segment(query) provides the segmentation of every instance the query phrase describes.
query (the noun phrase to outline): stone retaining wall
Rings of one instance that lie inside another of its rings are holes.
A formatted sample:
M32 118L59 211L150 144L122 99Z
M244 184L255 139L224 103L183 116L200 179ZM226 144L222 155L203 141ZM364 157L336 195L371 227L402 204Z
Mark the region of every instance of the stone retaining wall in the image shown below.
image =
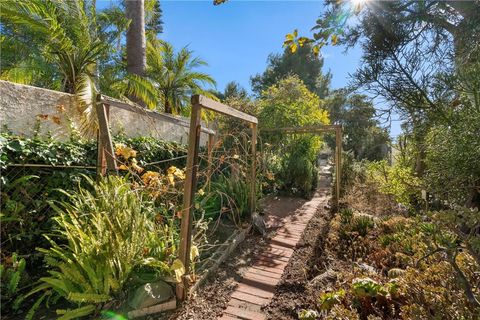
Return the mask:
M56 139L65 141L69 139L73 131L79 129L81 116L73 95L61 92L30 86L0 80L0 131L9 131L15 134L30 137L37 132L39 136L51 136ZM165 140L188 144L188 128L183 127L112 107L110 111L110 122L113 135L123 133L130 137L143 136L151 136ZM205 144L206 136L202 134L201 144Z

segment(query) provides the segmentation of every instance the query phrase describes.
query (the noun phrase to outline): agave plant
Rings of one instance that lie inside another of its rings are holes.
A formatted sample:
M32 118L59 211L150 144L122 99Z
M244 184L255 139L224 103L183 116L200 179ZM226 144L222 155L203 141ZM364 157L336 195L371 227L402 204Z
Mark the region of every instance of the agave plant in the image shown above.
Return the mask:
M158 99L163 106L166 113L186 113L190 100L191 94L202 94L213 98L213 95L202 87L205 85L216 85L215 81L209 74L193 70L208 64L198 57L193 57L193 52L184 47L176 54L172 45L166 42L158 40L150 40L147 46L147 75L153 82L158 94Z

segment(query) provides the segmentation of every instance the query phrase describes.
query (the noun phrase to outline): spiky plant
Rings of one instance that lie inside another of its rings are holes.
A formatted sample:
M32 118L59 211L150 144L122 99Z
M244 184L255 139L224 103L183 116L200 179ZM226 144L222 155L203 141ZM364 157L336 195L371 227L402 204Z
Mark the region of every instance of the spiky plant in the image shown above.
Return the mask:
M216 85L215 81L209 74L194 70L200 67L208 64L201 59L193 56L193 52L184 47L176 54L172 45L166 42L158 40L151 40L147 46L147 75L153 82L157 90L159 101L164 107L164 111L167 113L185 114L189 112L186 107L190 104L190 98L192 94L202 94L213 98L213 95L204 89L204 85Z

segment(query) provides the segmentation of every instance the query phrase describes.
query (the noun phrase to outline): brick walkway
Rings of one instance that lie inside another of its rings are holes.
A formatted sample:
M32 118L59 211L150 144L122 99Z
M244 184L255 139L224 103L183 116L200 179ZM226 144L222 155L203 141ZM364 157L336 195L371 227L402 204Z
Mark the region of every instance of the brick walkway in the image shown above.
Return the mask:
M224 320L238 319L255 320L266 319L266 315L262 312L261 308L270 302L274 294L276 286L282 277L283 271L293 253L294 249L301 237L303 232L309 221L320 206L326 203L325 190L318 190L314 197L297 210L296 214L282 219L275 219L274 224L281 223L283 226L279 228L276 234L269 242L267 247L263 253L258 256L256 261L252 266L248 268L232 294L224 313L219 319Z

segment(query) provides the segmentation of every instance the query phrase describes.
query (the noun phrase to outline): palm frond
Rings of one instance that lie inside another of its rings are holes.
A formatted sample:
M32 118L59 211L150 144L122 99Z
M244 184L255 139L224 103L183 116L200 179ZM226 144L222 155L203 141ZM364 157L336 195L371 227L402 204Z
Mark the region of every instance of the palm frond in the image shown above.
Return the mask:
M95 107L96 103L96 98L98 91L95 85L92 77L85 73L83 73L78 76L78 78L75 90L76 92L75 97L80 110L81 110L82 116L80 127L80 132L84 135L88 137L92 137L96 134L98 127L98 121L96 109Z

